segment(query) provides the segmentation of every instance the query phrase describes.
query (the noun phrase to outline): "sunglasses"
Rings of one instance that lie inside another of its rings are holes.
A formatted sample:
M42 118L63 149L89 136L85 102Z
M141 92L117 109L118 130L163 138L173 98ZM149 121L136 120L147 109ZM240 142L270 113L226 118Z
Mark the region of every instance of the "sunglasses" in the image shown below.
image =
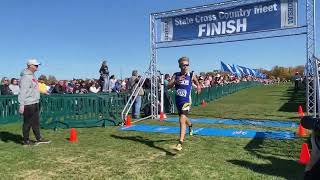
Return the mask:
M33 66L38 67L40 65L35 65Z
M182 64L181 67L188 67L190 65L188 64Z

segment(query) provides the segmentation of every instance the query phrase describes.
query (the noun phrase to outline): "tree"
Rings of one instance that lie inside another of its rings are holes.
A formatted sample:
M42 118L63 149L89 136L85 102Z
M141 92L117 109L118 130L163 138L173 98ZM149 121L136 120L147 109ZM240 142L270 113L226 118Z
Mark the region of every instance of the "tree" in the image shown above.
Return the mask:
M286 67L276 66L272 68L269 72L264 72L270 76L274 76L275 78L280 77L282 79L291 80L296 72L300 72L298 73L303 74L304 72L304 66L302 65L298 65L300 66L292 67Z

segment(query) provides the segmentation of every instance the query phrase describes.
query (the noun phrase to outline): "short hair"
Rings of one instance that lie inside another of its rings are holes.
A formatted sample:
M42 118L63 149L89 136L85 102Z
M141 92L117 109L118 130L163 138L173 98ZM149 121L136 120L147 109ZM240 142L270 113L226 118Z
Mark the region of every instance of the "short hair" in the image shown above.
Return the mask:
M3 77L1 81L3 83L6 79L8 81L10 80L6 77Z
M132 76L138 76L138 71L137 70L133 70L132 72Z
M46 80L46 76L44 75L39 75L41 76L37 79L40 80L44 80L42 81Z
M180 65L182 61L186 61L189 62L189 58L185 56L184 56L180 58L179 58L178 62Z

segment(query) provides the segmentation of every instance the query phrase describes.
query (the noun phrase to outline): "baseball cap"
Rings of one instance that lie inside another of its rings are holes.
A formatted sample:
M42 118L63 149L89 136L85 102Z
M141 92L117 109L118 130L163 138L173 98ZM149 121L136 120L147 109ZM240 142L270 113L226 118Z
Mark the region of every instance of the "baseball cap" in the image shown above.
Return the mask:
M40 63L35 59L30 59L27 61L27 65L41 65L41 63Z
M4 81L6 81L4 80L9 81L9 78L7 77L3 77L2 80Z

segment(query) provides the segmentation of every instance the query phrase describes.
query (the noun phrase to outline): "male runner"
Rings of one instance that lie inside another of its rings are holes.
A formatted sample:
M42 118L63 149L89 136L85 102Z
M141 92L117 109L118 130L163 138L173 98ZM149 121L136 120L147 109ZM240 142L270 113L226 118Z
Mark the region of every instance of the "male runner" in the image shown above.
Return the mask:
M171 88L175 86L176 92L176 105L178 110L180 127L180 136L178 144L176 145L174 149L180 151L182 150L182 146L184 139L186 131L186 125L190 126L189 127L189 134L191 137L193 132L192 129L192 125L187 116L189 111L190 111L191 105L191 92L193 81L197 87L197 93L201 93L201 88L196 76L193 75L193 72L189 72L189 58L187 57L181 57L178 61L181 71L179 72L174 73L173 78L172 76L171 80L168 85L168 88Z

